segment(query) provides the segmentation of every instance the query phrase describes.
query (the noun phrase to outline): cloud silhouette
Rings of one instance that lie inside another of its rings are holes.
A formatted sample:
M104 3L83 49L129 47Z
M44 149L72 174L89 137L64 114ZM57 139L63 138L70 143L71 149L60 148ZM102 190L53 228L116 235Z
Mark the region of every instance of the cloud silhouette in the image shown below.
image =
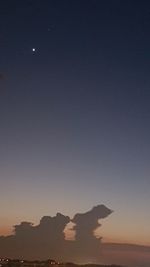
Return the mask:
M76 214L72 220L72 222L76 224L74 227L74 230L76 230L76 239L81 241L81 239L85 239L87 242L87 239L95 238L93 234L93 231L100 225L98 221L100 219L102 219L106 217L112 213L113 211L107 208L107 207L103 205L100 205L93 207L91 210L85 213L79 214L81 213Z
M72 247L74 247L71 252L72 252L72 257L75 255L79 258L81 262L86 263L88 258L89 263L90 262L96 263L100 261L101 256L100 249L101 242L101 238L96 238L93 233L96 228L100 226L99 222L97 221L100 219L105 218L113 212L105 206L103 205L99 205L94 207L89 211L84 213L78 213L73 217L72 222L75 224L73 228L74 229L76 233L75 238L76 241L72 243ZM75 256L74 258L74 262L76 260ZM76 253L73 252L76 251Z
M99 205L87 212L82 214L77 213L72 220L67 216L57 212L56 216L45 216L41 218L39 225L34 226L31 222L22 222L18 225L14 225L14 234L6 237L0 237L0 248L1 256L6 257L11 257L16 258L23 257L27 259L40 259L53 258L59 260L72 261L79 262L89 260L93 260L98 261L100 253L100 240L96 239L93 234L94 229L98 226L98 219L104 218L108 216L112 211L103 205ZM76 241L65 240L64 231L67 224L71 221L75 223L74 228L76 232Z
M84 213L77 213L72 219L58 212L55 217L47 216L42 217L39 224L35 226L30 222L22 222L18 225L14 225L14 234L5 237L3 236L0 237L0 257L23 258L31 260L36 259L45 259L52 258L61 261L80 263L96 263L111 264L113 263L121 265L126 265L132 267L140 266L145 267L149 267L150 259L150 247L126 244L103 243L93 235L94 230L99 226L98 220L109 216L113 211L103 205L99 205ZM64 229L69 222L73 222L76 233L76 237L75 241L65 240L64 233Z

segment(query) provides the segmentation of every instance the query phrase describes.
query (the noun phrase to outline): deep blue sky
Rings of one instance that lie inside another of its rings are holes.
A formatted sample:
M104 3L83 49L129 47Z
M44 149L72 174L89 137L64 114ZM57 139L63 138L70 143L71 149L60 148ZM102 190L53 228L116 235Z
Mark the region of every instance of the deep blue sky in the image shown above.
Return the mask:
M46 0L14 1L2 0L0 8L0 72L4 77L0 82L0 168L1 222L2 232L7 232L9 226L21 220L28 219L36 222L43 214L53 214L59 210L67 214L72 215L78 211L88 210L93 204L104 203L115 211L110 218L104 234L107 238L145 243L149 243L150 233L148 224L150 216L146 211L149 207L150 169L149 165L150 153L150 79L149 75L150 67L150 3L146 1L77 1L50 1ZM35 54L31 48L36 48ZM123 225L124 231L118 225ZM135 231L135 223L138 225Z

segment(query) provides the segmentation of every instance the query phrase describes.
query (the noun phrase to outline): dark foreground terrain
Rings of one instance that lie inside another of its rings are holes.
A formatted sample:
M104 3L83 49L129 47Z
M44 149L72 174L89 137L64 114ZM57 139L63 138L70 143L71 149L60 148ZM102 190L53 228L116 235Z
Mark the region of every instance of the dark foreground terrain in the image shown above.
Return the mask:
M0 258L0 267L122 267L119 265L113 265L115 264L110 265L86 264L79 265L72 263L63 263L57 262L54 260L48 259L50 260L40 261L37 260L31 261L16 259L8 259Z

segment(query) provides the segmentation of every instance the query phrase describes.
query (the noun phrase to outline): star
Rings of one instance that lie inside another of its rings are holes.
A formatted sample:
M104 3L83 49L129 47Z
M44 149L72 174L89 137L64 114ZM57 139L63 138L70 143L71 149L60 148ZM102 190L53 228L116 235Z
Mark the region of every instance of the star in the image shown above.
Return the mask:
M36 48L32 48L32 52L36 52Z

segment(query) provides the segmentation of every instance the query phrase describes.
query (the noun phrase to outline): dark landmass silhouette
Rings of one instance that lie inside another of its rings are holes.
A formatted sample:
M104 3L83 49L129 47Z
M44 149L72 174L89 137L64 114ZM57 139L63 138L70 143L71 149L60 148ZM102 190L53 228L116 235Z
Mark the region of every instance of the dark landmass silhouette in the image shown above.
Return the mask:
M53 259L44 260L40 261L38 260L34 260L30 261L25 259L24 260L14 259L3 259L1 262L1 267L35 267L50 267L48 266L55 267L89 267L122 267L118 265L104 265L96 264L83 264L81 265L69 262L58 262Z
M90 211L83 213L77 213L72 219L68 216L58 213L54 216L44 216L40 221L39 225L34 226L31 222L22 222L18 225L14 225L14 232L11 236L0 236L0 257L17 258L24 258L30 260L36 259L43 260L50 258L56 259L57 261L81 263L110 264L114 263L116 264L137 267L150 267L150 247L137 245L109 243L102 243L102 238L96 238L93 233L96 228L100 226L99 219L105 218L111 214L112 210L103 205L94 206ZM73 228L75 232L75 241L65 239L64 229L69 222L73 222L75 224Z
M116 264L130 267L149 267L150 265L150 246L139 245L135 244L130 244L124 243L126 244L120 243L102 243L101 250L101 263L105 264L109 264L116 263Z

